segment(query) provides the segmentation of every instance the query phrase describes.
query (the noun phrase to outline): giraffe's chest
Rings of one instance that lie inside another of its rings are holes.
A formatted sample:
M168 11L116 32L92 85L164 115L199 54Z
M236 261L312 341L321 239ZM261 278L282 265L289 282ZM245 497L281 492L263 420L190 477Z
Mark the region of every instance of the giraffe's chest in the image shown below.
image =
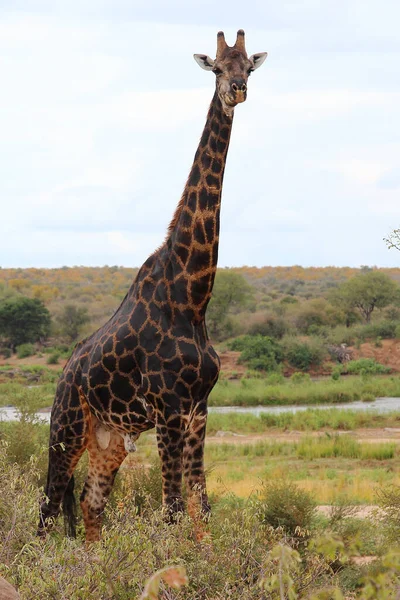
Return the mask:
M151 403L156 397L169 398L175 403L181 400L188 403L203 399L208 396L218 377L220 364L218 356L209 342L200 340L186 338L178 339L172 345L168 344L164 349L161 345L159 354L148 358L146 363L147 369L143 372L145 389L144 391Z

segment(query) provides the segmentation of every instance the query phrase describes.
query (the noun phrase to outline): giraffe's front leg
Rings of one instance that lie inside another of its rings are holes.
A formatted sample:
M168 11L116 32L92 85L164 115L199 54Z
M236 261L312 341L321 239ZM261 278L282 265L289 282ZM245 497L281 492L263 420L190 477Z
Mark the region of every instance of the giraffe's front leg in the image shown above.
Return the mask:
M99 444L99 437L94 430L88 441L89 465L87 478L80 498L83 515L87 543L98 541L101 537L102 519L106 503L111 492L116 474L121 464L127 455L127 450L125 446L124 440L119 433L112 431L110 433L107 446Z
M207 417L207 408L205 404L200 404L195 410L191 417L185 432L183 458L183 466L188 496L188 512L196 522L200 519L208 519L211 510L206 489L206 481L204 469L204 447Z
M182 496L182 475L183 433L183 420L181 415L176 411L168 410L156 414L157 445L161 461L162 471L162 490L163 506L165 510L168 521L174 522L177 514L183 512L184 508Z

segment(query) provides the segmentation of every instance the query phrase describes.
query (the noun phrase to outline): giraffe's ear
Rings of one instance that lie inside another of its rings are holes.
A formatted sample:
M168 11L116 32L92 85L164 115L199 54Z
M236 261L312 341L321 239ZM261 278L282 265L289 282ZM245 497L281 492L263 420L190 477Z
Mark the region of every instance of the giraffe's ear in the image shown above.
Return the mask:
M214 66L214 60L209 57L209 56L202 54L193 54L194 58L201 68L205 69L206 70L212 70Z
M260 52L262 53L253 54L249 59L254 65L254 70L255 70L261 66L264 62L268 55L268 53L266 52Z

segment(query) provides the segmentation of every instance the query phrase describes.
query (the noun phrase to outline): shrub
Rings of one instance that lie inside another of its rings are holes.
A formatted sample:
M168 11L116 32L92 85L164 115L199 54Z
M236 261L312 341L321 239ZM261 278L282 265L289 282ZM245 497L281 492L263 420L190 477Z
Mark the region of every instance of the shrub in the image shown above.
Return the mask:
M241 353L240 362L246 362L250 369L269 371L273 371L277 369L278 363L282 362L283 356L282 350L276 341L268 337L259 335L257 336L248 336L247 344Z
M281 304L298 304L298 299L292 296L284 296L280 301Z
M343 322L343 314L322 298L315 298L303 303L299 308L295 321L296 326L300 332L310 335L314 332L318 331L318 328L325 326L333 326Z
M318 366L323 362L326 352L321 344L317 342L309 343L295 340L287 345L285 356L291 366L306 372L311 366Z
M61 334L72 341L77 339L83 326L90 321L90 316L87 307L78 306L73 304L66 304L63 308L61 313L57 319L60 326Z
M250 369L268 371L273 371L277 369L279 364L283 359L283 353L279 344L273 339L269 337L260 335L255 336L245 335L232 341L228 346L232 350L241 350L240 362L246 362Z
M342 367L340 366L336 366L332 369L332 373L331 377L333 381L339 381L341 376L342 371Z
M1 350L1 353L4 359L11 358L12 354L12 352L10 348L5 348Z
M328 341L335 345L345 344L350 345L355 344L357 338L358 328L356 327L337 326L333 329L329 331L329 335L327 337Z
M20 359L25 358L31 356L35 354L35 349L32 343L26 343L22 344L17 347L17 357Z
M294 483L285 481L267 483L262 489L259 507L259 515L261 522L274 528L280 527L289 535L296 537L298 527L303 530L309 530L316 512L316 504L312 496L308 493L298 488Z
M345 366L347 373L352 374L386 374L391 372L391 368L381 364L370 358L359 358L361 359L349 361Z
M154 460L149 468L142 466L137 466L133 469L127 472L123 482L123 490L127 493L129 489L130 500L137 509L138 514L143 515L148 511L152 511L161 507L162 501L161 472L161 465L158 460Z
M271 386L283 384L285 380L284 376L280 373L271 373L264 379L264 383L267 385L271 385Z
M311 382L311 378L309 374L308 373L300 372L295 372L290 378L291 383L296 384L310 383Z
M384 526L388 537L391 541L397 542L400 534L400 486L392 484L378 489L377 488L376 495L377 504L383 513L379 516Z
M400 320L400 308L392 305L387 308L383 311L385 319L386 320L391 321L395 321L399 322Z
M48 357L46 361L47 364L58 364L59 359L60 357L60 353L57 351L53 351Z
M307 335L312 336L319 336L324 338L328 338L329 336L329 328L326 326L313 324L309 326L307 331Z
M248 333L253 336L258 335L268 336L276 339L280 339L284 336L287 331L287 325L284 319L279 317L269 316L262 321L253 323L249 328Z
M242 351L251 343L251 339L253 336L246 335L235 338L231 341L227 345L230 350L237 351Z
M369 339L379 338L384 339L392 339L396 337L396 332L397 322L385 320L378 323L371 324L366 326L362 328L362 336L364 340Z

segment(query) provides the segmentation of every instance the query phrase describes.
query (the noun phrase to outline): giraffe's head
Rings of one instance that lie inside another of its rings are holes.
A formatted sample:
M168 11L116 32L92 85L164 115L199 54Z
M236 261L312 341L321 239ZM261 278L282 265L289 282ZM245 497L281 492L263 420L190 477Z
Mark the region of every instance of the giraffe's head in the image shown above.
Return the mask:
M258 53L248 57L246 51L244 37L245 35L243 30L237 31L237 38L234 46L230 48L227 44L223 32L219 32L217 36L217 52L215 61L206 55L200 54L195 54L194 57L196 61L203 69L213 71L216 76L216 88L225 113L231 115L235 106L239 103L246 101L247 91L247 83L249 75L257 68L262 65L267 56L266 52Z

